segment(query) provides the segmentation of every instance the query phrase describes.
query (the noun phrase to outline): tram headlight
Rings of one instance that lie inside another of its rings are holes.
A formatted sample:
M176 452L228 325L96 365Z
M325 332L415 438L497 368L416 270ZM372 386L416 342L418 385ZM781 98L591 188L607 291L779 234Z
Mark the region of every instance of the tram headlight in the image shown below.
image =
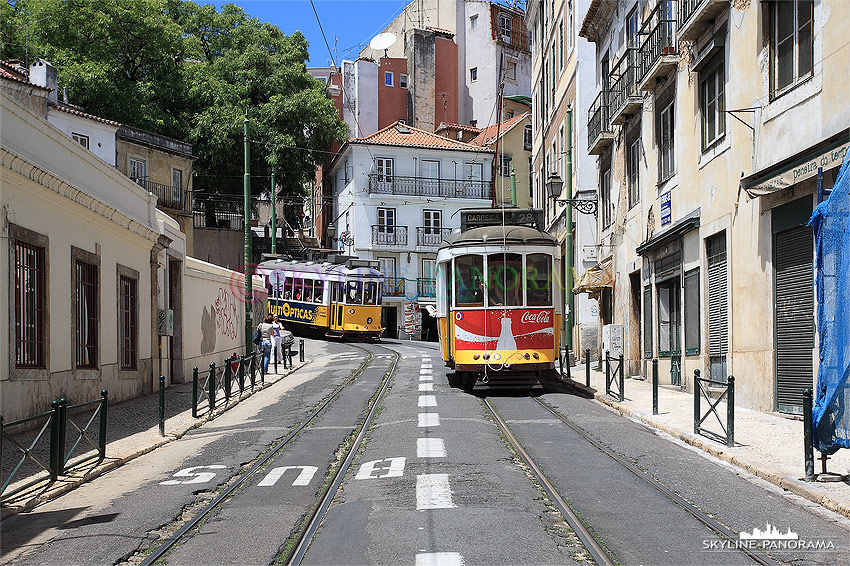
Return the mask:
M529 353L526 352L523 357L527 360L531 358L530 357Z
M371 324L373 321L372 317L368 317L367 320L367 324Z
M480 358L480 354L478 353L473 354L473 360L478 360Z
M483 359L485 360L489 360L490 356L490 355L486 353L483 355Z
M539 354L536 352L535 352L531 355L533 355L534 359L538 360L539 358Z

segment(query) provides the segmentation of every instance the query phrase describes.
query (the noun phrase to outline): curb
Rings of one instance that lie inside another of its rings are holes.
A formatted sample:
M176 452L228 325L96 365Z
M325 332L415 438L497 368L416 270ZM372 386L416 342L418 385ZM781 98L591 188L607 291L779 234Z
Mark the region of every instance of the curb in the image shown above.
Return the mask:
M305 366L311 361L308 359L304 362L299 362L285 373L276 375L274 380L266 380L261 388L247 394L240 395L237 399L220 408L210 412L196 419L189 425L175 432L168 434L159 441L119 458L105 458L102 464L80 475L75 475L64 477L56 481L59 486L52 489L48 487L44 493L34 496L19 504L5 504L0 509L0 520L5 520L20 513L29 511L37 506L62 496L82 485L128 463L133 460L181 438L190 431L200 427L224 413L255 394L271 386ZM188 411L191 415L191 409L185 409ZM35 485L34 490L40 489Z
M734 456L717 446L695 436L661 423L642 413L634 411L630 408L610 399L597 391L592 394L596 400L616 410L621 414L652 428L663 431L671 436L726 462L744 470L783 489L844 516L850 519L850 505L839 502L833 499L828 495L821 493L799 480L763 470ZM581 389L587 391L583 384L577 384Z

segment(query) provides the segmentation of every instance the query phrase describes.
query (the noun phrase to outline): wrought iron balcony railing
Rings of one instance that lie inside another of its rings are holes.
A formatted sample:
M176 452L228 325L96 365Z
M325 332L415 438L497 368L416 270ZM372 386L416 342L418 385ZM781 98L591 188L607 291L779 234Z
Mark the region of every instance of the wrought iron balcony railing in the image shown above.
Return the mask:
M597 96L588 111L588 151L594 155L600 141L604 138L610 137L611 133L609 100L610 94L606 87Z
M371 241L373 245L388 246L406 246L408 241L408 226L384 225L372 225L372 237Z
M188 192L181 187L152 182L144 178L132 178L132 180L157 197L157 203L158 207L181 211L188 210Z
M436 279L426 278L417 278L417 292L419 297L436 297Z
M637 86L638 60L639 50L635 46L627 49L612 71L610 77L610 114L613 121L624 112L628 112L627 107L639 102L639 94Z
M698 6L703 0L678 0L678 22L680 27L687 23L691 16L695 13Z
M443 240L452 232L452 228L422 227L417 227L417 245L425 247L438 247Z
M396 277L386 277L383 283L383 297L401 297L405 295L405 279Z
M418 196L475 199L492 199L491 182L473 179L438 179L418 177L394 176L373 173L369 175L369 192L373 194L388 194L408 196Z
M641 44L639 58L640 62L639 83L643 83L649 76L657 62L664 56L677 55L675 2L671 0L661 0L652 11L638 34L645 38Z

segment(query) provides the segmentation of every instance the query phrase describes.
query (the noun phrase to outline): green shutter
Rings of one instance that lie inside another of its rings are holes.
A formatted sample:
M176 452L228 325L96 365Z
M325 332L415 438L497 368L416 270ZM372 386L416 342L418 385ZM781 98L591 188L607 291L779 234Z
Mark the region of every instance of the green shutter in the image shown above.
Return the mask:
M684 323L685 337L685 355L695 355L699 354L700 348L700 302L699 269L695 269L685 273L684 280L685 319Z

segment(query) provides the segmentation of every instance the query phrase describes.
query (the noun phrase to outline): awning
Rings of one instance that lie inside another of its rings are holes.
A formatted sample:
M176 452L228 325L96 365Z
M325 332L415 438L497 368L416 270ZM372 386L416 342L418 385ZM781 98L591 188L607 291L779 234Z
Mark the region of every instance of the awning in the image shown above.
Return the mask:
M679 238L686 233L700 226L700 217L701 209L699 208L674 223L668 228L661 232L654 235L636 248L637 254L643 256L648 252L666 243Z
M609 256L594 266L586 270L577 283L573 293L584 293L597 294L604 288L613 288L614 284L613 263L613 256Z
M825 171L840 166L850 147L850 131L846 130L840 134L831 137L803 152L783 160L776 164L741 179L741 186L751 198L762 196L776 192L817 175L818 167Z

